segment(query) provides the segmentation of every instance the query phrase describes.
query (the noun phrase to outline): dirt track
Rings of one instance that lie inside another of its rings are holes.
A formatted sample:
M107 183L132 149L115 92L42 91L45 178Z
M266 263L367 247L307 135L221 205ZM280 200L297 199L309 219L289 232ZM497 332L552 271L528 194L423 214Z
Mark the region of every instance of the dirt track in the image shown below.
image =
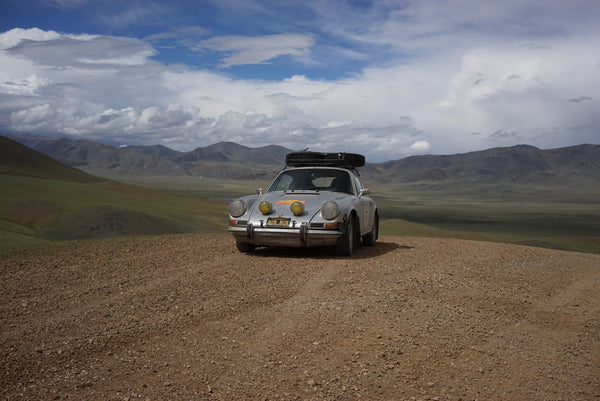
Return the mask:
M500 244L438 239L385 237L373 248L361 248L353 258L337 258L318 250L266 250L250 256L236 252L233 240L227 235L187 235L81 243L75 247L36 251L37 255L12 257L1 260L0 393L3 399L145 400L248 399L348 400L600 400L600 256Z

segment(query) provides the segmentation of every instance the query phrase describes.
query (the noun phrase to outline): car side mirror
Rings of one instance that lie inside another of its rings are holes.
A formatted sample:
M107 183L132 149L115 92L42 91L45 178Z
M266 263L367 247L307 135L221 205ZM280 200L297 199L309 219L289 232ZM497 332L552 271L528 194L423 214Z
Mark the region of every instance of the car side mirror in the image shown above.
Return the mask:
M364 195L368 195L370 194L370 190L368 189L362 189L359 194L359 197L366 196Z
M257 194L262 195L263 193L263 188L258 188L256 189L257 193Z

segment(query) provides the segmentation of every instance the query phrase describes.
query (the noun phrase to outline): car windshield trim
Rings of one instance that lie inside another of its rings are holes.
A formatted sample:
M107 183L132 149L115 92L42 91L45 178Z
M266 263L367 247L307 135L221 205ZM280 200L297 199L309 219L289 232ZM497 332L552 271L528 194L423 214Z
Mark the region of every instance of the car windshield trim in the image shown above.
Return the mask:
M354 194L352 180L348 171L339 169L323 168L317 168L305 169L301 168L299 169L291 169L283 171L275 180L270 187L267 192L279 192L302 193L337 192Z
M284 190L283 192L286 194L293 194L291 193L297 194L299 193L311 195L318 195L322 192L321 191L317 189L315 190L297 190L291 189L293 190ZM279 192L277 191L272 191L275 192Z

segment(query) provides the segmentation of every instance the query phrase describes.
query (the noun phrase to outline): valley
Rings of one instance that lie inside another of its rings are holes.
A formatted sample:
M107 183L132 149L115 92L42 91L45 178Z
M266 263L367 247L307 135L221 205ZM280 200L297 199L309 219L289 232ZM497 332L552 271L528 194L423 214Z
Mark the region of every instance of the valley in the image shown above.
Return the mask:
M90 141L12 136L47 153L43 155L29 148L19 149L20 159L4 157L1 178L5 191L1 199L5 217L0 216L0 237L5 245L52 240L188 232L224 232L226 228L226 207L228 200L266 188L282 166L286 149L275 146L253 149L230 143L222 143L184 153L158 146L118 148ZM450 156L419 156L383 163L367 164L360 172L381 210L381 233L389 235L408 235L471 239L520 244L567 250L600 253L600 155L600 145L581 145L565 149L543 150L528 146L501 148ZM16 141L5 145L4 154L15 154ZM50 159L48 155L72 165L67 166Z

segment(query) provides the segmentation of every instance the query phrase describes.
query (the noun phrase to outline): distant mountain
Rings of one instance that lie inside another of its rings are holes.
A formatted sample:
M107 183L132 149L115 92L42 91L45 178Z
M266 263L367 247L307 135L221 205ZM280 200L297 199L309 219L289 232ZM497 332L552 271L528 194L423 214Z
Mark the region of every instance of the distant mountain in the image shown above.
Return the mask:
M9 137L29 147L45 154L65 164L90 172L109 172L113 174L150 175L178 175L187 174L177 163L170 161L171 158L175 159L182 153L160 146L153 146L145 147L141 146L120 148L88 140L74 140L63 138L45 138L16 135L6 135Z
M285 156L293 151L280 146L270 145L259 148L250 148L230 142L222 142L209 146L205 149L215 152L225 157L227 161L240 163L244 164L249 163L261 165L277 165L281 166L285 161Z
M512 183L553 185L586 184L591 181L600 183L600 145L589 145L585 144L564 148L543 150L527 145L519 145L511 147L497 148L462 154L443 156L415 156L370 166L370 175L383 182L422 183L436 183L440 185L466 185Z
M600 145L583 144L564 148L544 150L528 145L519 145L453 155L434 155L414 156L382 163L368 163L360 172L369 182L416 185L427 188L438 188L507 183L549 186L597 185L600 181ZM271 179L285 163L285 155L292 151L281 146L271 145L259 148L251 148L230 142L222 142L188 152L178 152L162 146L132 146L119 148L86 140L73 140L62 138L42 138L12 135L10 137L64 163L101 176L128 175L187 175L231 179Z
M5 135L10 138L47 155L65 164L99 175L169 175L173 176L186 175L220 178L247 179L262 178L275 173L285 163L285 156L290 150L280 146L271 145L259 148L250 148L230 142L223 142L186 152L175 151L161 145L116 147L83 139L74 140L63 138L46 138L18 135Z
M36 243L48 240L60 240L153 234L222 231L225 224L215 220L214 216L223 212L223 205L215 201L204 200L125 184L93 176L76 168L68 166L48 156L6 137L0 136L0 226L0 248L8 244ZM88 143L84 149L100 149L94 157L101 159L113 151L100 144ZM38 143L50 143L57 148L72 150L65 141L47 141L39 140ZM73 152L78 158L82 153Z
M165 159L168 160L175 160L181 156L182 152L176 151L166 147L162 145L153 145L151 146L134 146L122 147L119 149L124 149L131 150L147 155Z
M6 137L0 136L0 174L38 178L73 182L86 183L104 181L101 178L95 177L80 170L63 164L48 156L11 139Z
M189 152L184 153L174 161L189 175L229 179L262 179L273 176L285 163L285 155L292 151L283 147L272 145L259 148L250 148L230 142L221 142L207 147L201 147Z

